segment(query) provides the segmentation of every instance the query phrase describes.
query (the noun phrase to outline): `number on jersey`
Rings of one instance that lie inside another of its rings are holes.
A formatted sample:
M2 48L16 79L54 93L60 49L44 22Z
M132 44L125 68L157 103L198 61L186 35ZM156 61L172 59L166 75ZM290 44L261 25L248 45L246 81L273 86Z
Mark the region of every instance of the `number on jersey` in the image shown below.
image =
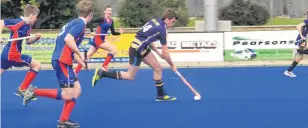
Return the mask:
M67 24L65 25L61 28L61 31L58 36L61 36L65 31Z
M146 32L153 27L151 24L148 23L146 24L142 27L143 32Z

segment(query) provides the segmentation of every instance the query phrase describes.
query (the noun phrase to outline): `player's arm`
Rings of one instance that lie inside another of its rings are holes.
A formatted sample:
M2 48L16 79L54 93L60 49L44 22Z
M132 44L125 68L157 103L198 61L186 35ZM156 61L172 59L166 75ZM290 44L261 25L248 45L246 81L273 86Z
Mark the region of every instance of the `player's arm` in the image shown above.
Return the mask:
M34 38L27 39L26 43L29 45L34 43L40 39L42 34L40 33L36 33ZM30 36L29 34L28 36Z
M171 58L167 44L167 32L165 27L163 27L160 32L159 37L160 42L162 47L162 56L167 62L175 73L177 71L177 69L173 62Z
M115 31L114 26L114 22L112 20L111 28L110 28L112 36L113 35L121 35L123 33L124 29L122 28L120 29L120 33Z
M79 55L75 53L74 55L74 59L77 63L82 64L83 64L83 60L79 57Z
M302 33L302 27L306 25L306 23L304 22L299 24L298 23L297 27L296 27L302 39L306 39L305 38Z
M104 18L100 17L102 18L99 18L92 20L88 23L88 26L92 34L94 32L93 27L94 29L93 23L97 23L105 21L104 20Z
M2 38L2 33L4 26L5 28L4 20L0 20L0 35Z
M158 50L154 43L150 43L149 47L156 53L160 56L162 57L162 53Z
M84 58L80 51L79 50L77 44L75 40L76 38L80 38L79 36L83 33L84 29L85 25L84 27L85 24L84 24L78 23L80 24L75 24L69 31L64 40L67 45L72 51L73 52L79 56L83 61L84 59Z
M4 20L0 20L0 42L2 42L2 33L4 26L5 28Z
M162 44L162 53L163 57L172 68L174 65L173 61L172 60L170 55L169 50L166 44Z
M64 40L67 45L72 51L73 52L79 56L80 57L82 57L82 55L78 48L76 44L76 42L73 35L70 33L68 33Z

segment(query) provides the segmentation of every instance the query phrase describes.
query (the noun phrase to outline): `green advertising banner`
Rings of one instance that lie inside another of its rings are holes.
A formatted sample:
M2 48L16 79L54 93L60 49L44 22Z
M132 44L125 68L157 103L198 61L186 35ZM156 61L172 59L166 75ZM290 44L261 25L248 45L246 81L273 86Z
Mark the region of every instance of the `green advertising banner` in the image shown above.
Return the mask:
M243 60L286 60L293 59L293 49L254 49L256 50L250 49L244 49L240 50L225 50L224 53L224 57L226 61Z
M22 54L30 55L31 56L36 60L37 60L42 63L51 63L51 59L55 46L57 34L43 34L42 38L33 44L27 45L25 40L23 40L22 47ZM130 42L134 39L135 35L133 34L124 34L120 36L110 36L106 37L106 40L116 46L118 53L111 61L112 62L128 62L128 50L130 45L131 44L126 42ZM99 49L91 58L89 63L101 63L105 61L105 58L109 52L105 50L101 49ZM88 48L89 38L85 38L82 43L84 44L86 48ZM8 39L9 35L7 34L2 34L1 38ZM2 50L5 46L7 44L0 44L0 52L2 52ZM84 48L80 46L79 49L82 53L84 50Z
M44 34L42 38L40 40L33 44L29 45L26 44L24 39L22 46L22 54L30 55L31 56L35 59L41 62L42 63L51 63L51 59L52 53L55 47L55 41L56 35L54 34ZM3 48L4 48L5 44L1 44L0 47L1 47L0 49L1 53ZM8 34L3 34L3 38L7 38L9 37Z

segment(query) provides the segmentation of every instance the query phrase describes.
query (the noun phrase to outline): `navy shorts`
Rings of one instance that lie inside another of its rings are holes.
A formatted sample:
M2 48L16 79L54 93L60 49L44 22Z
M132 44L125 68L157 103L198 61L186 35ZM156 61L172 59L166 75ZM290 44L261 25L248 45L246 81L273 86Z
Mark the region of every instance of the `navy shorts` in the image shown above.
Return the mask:
M20 60L19 61L9 60L1 58L1 69L5 69L5 70L10 68L13 67L21 67L28 66L30 65L32 61L32 57L28 55L23 55L23 53L20 57Z
M141 54L137 51L137 49L130 47L129 50L129 64L133 66L140 66L143 59L145 57L151 52L151 49L149 48L144 49Z
M52 60L52 64L53 68L56 72L57 79L59 83L61 88L74 88L74 82L78 80L74 72L73 67L72 65L69 65L62 62L58 60Z

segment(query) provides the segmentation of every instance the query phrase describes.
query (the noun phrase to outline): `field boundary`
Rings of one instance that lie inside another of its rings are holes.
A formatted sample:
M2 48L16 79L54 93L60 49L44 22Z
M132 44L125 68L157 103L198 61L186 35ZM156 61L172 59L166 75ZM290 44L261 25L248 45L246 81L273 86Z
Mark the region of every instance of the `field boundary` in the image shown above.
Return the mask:
M179 62L175 63L178 68L210 68L229 67L249 67L274 66L289 66L292 62L292 60L257 60L255 61L234 61L214 62ZM110 63L109 65L110 69L127 69L128 65L128 63ZM41 70L53 70L51 64L42 64L42 66ZM90 69L94 69L99 66L103 63L89 63L88 65ZM308 60L304 60L297 66L308 66ZM16 68L15 67L11 69L8 70L26 70L30 69L28 67ZM161 64L163 68L169 68L169 66L167 63L163 62ZM143 64L139 67L142 68L150 68L150 67L144 64ZM76 66L76 64L73 65Z

